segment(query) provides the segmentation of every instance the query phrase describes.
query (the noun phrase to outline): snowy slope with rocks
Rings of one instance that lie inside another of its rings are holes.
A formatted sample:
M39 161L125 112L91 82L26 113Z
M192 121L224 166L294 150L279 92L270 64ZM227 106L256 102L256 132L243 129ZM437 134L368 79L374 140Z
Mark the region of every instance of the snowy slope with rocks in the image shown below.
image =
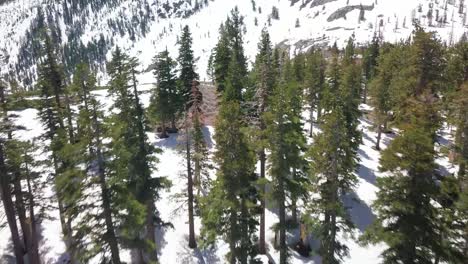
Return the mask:
M16 0L0 5L0 56L3 55L4 66L0 69L2 74L9 74L24 84L29 86L34 83L36 71L35 64L40 56L37 43L40 32L39 28L45 21L51 29L56 43L62 43L60 49L67 73L72 74L75 64L83 60L93 62L103 73L105 59L109 57L111 49L117 45L122 47L139 58L145 67L150 66L157 52L167 49L175 56L177 51L176 45L178 36L183 26L190 25L193 35L195 56L199 59L198 64L199 72L204 78L209 55L217 40L219 25L224 21L231 10L237 6L244 17L245 27L245 49L248 57L252 60L256 52L259 33L263 27L269 27L273 42L291 46L291 52L306 49L314 45L331 45L335 40L340 47L354 33L358 43L366 43L376 34L382 35L383 39L392 42L408 38L413 28L412 21L416 20L429 30L436 31L448 43L456 42L467 30L466 16L467 12L466 2L462 0L269 0L170 0L166 1L148 0L111 0L89 1L68 0L59 2L47 0ZM278 9L278 18L272 15L273 7ZM152 82L152 77L149 73L145 81Z

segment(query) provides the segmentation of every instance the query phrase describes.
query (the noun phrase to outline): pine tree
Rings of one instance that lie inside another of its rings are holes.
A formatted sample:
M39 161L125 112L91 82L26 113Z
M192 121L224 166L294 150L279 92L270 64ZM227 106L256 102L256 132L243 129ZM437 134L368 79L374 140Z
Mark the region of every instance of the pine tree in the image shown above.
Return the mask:
M25 249L20 237L20 234L16 220L16 216L15 209L12 197L11 180L10 176L7 172L5 143L6 139L4 138L0 138L0 192L3 205L11 235L13 244L13 248L16 260L20 264L24 263L24 257ZM5 104L5 94L6 86L0 81L0 88L1 102L2 106L0 109L1 113L0 126L0 132L3 134L7 134L10 128L6 118L7 116Z
M396 105L395 100L395 96L393 87L395 75L398 73L401 61L400 56L402 52L402 46L391 46L390 45L382 47L382 53L378 60L377 74L370 84L369 91L371 98L370 103L374 108L374 121L377 128L377 135L375 149L380 150L381 135L388 127L387 125L391 118L390 114Z
M79 260L86 262L100 253L103 259L107 259L110 250L110 258L113 263L120 263L119 251L115 225L112 209L113 202L112 191L112 187L109 183L110 180L107 171L105 152L102 140L104 133L104 125L102 124L103 114L97 101L90 92L96 88L96 81L95 77L86 64L79 64L74 74L72 86L73 96L77 98L80 103L77 121L77 131L76 136L81 150L82 162L85 166L86 174L94 176L98 180L85 181L82 187L83 202L80 203L80 208L87 208L80 214L80 220L77 224L77 228L76 238L78 242ZM100 205L85 203L84 201L98 199ZM88 196L89 190L99 190L95 196ZM94 209L99 210L101 213L97 215L91 213Z
M316 50L312 49L309 53L307 57L305 80L305 85L307 89L307 102L310 108L310 127L309 136L312 137L313 133L314 116L313 114L315 110L317 114L317 119L319 119L321 115L322 110L321 101L326 84L325 79L325 73L326 63L320 50Z
M322 132L314 137L314 142L308 152L310 163L309 177L312 183L310 187L312 192L320 193L320 197L311 199L313 206L307 208L312 215L312 219L307 220L317 230L320 240L320 253L324 263L340 263L343 258L348 255L348 247L337 239L338 230L347 233L351 232L353 225L341 199L340 196L352 191L357 180L354 174L358 163L357 151L361 140L361 134L358 128L360 113L358 106L360 101L359 93L360 89L360 70L355 61L353 37L349 39L341 65L338 60L339 53L335 45L332 49L333 55L328 74L329 79L327 88L324 93L323 103L325 111L320 120Z
M363 103L367 103L367 98L368 88L369 84L375 76L377 72L377 61L379 57L380 44L379 43L380 40L377 35L374 35L372 41L367 49L365 50L363 58L363 63L362 68L363 66L364 84L363 99Z
M267 111L269 103L269 98L272 92L275 81L273 65L273 53L269 34L265 28L262 31L261 39L258 45L258 52L255 64L256 88L255 97L257 101L257 113L259 118L258 125L259 131L257 148L260 164L260 179L265 179L266 165L265 140L266 135L265 134L266 125L263 116L266 111ZM263 186L260 193L262 195L261 200L260 230L259 243L259 253L264 254L266 253L265 240L265 193L265 187Z
M270 152L269 159L273 190L272 195L279 208L279 222L277 228L279 232L277 239L280 255L279 263L286 263L289 255L286 243L286 234L289 220L286 217L287 203L288 197L291 201L290 207L292 212L293 218L290 222L297 225L297 213L295 204L297 200L303 193L301 189L302 183L298 171L302 169L302 163L301 154L305 141L302 131L302 124L300 118L302 107L301 89L294 75L294 70L288 57L285 55L282 71L281 80L274 90L269 111L265 114L266 124L266 133Z
M227 258L227 263L251 263L256 253L255 245L256 239L255 235L257 224L255 217L258 210L257 205L257 195L253 183L257 180L254 171L254 155L241 128L245 126L243 120L238 101L222 101L217 120L215 138L217 145L217 149L215 153L215 161L218 166L217 171L217 177L208 196L202 199L201 209L203 226L201 234L205 245L214 243L217 236L221 235L229 245L229 251Z
M227 23L221 25L219 31L219 39L217 44L214 50L215 54L213 62L214 74L215 84L219 92L224 91L226 85L229 67L231 60L230 38L228 34Z
M127 212L122 218L119 228L125 246L132 248L140 262L153 262L157 261L155 237L156 224L163 225L162 221L158 218L154 202L159 198L158 191L166 185L164 178L151 178L151 171L155 161L152 155L155 151L147 142L146 129L146 119L139 98L135 76L137 64L136 60L127 56L118 48L114 51L112 60L108 64L108 74L110 75L109 92L115 99L111 109L118 109L119 111L111 115L108 121L110 142L109 146L111 158L110 165L110 175L114 189L117 193L117 205L113 208L119 211L123 210Z
M159 122L161 126L161 131L160 138L168 138L166 125L171 122L171 131L176 131L176 124L178 103L181 97L177 94L176 87L176 79L174 71L175 63L169 55L167 50L160 53L155 59L156 68L154 73L157 81L157 85L153 91L151 97L151 102L149 108L149 114L152 120Z
M177 61L180 68L178 82L178 94L180 98L181 102L179 104L179 111L185 111L185 105L189 102L193 80L198 79L198 75L195 71L195 61L192 48L192 38L189 27L185 26L183 29L182 34L179 41L179 55Z
M195 239L194 222L194 185L198 184L198 190L200 190L199 182L201 175L202 163L204 160L206 152L203 151L204 146L204 141L200 123L201 113L201 109L203 97L198 88L199 83L195 80L192 81L191 98L187 107L187 110L185 124L186 148L187 176L188 181L187 186L188 205L189 231L189 248L197 248ZM194 164L195 172L192 174L192 155L194 156ZM195 173L195 180L191 175ZM192 144L192 135L194 139ZM192 145L194 150L192 154Z
M65 93L64 81L62 68L57 62L54 53L54 49L49 36L46 32L44 39L44 53L45 58L42 64L38 68L38 81L37 85L41 93L41 103L39 107L39 116L45 128L45 132L43 138L49 140L49 144L46 149L51 152L50 164L53 168L53 179L59 210L62 229L71 258L76 257L75 247L73 239L72 220L76 212L74 205L76 201L82 175L78 167L76 157L72 152L76 150L74 146L72 119L68 101L63 102L62 97L66 98ZM65 118L68 118L68 128L65 124Z
M193 153L192 157L194 165L194 186L197 190L196 196L199 197L201 196L201 192L205 193L209 186L209 177L207 173L210 168L208 157L208 151L202 127L203 125L203 113L202 109L203 101L203 95L200 90L198 82L194 82L192 86L191 98L189 106L189 110L191 117L192 128L191 135L192 137Z
M374 205L378 217L369 230L365 232L364 240L371 243L386 242L390 247L382 253L384 261L390 262L413 263L430 263L434 260L452 261L446 257L452 255L453 246L447 246L450 239L445 236L445 222L443 210L438 209L436 203L441 192L439 187L435 180L438 176L436 170L434 143L436 139L436 132L440 123L440 118L437 107L437 96L443 80L440 74L445 66L441 45L432 33L426 33L420 27L416 27L411 45L408 49L409 54L404 54L407 61L403 64L397 79L398 87L406 92L399 98L397 123L402 132L389 146L382 154L380 171L389 173L388 177L378 179L377 185L380 190ZM401 74L407 78L399 80Z
M356 176L353 174L357 163L356 158L348 154L351 147L348 139L346 138L347 132L345 117L342 108L338 107L332 111L325 112L321 119L322 127L322 132L314 137L314 143L307 154L311 160L310 167L311 192L320 194L320 197L311 200L308 210L314 219L307 221L314 223L312 227L316 226L316 231L320 240L320 253L323 263L340 263L341 259L348 255L348 247L338 240L337 234L338 230L347 233L351 232L353 225L347 212L339 196L350 191L351 191L356 181ZM327 97L331 95L327 93Z

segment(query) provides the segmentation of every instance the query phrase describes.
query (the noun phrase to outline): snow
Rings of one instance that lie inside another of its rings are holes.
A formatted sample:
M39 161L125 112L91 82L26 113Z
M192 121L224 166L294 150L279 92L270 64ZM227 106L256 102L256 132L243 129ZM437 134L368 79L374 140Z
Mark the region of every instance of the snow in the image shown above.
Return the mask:
M347 15L347 19L326 22L329 15L337 9L346 5L346 0L340 0L312 8L299 9L300 1L293 7L288 0L256 0L257 11L253 12L250 0L216 0L200 11L187 19L178 18L158 19L151 26L151 30L146 37L131 43L127 36L118 38L115 44L124 48L131 54L139 58L143 69L149 66L157 52L167 49L175 58L178 52L177 37L184 25L189 25L193 34L195 55L198 59L197 66L202 79L206 78L205 70L211 49L215 46L218 35L218 27L226 18L230 10L237 6L245 19L246 26L245 45L246 54L251 61L257 51L257 43L262 29L266 24L273 5L279 7L280 20L272 20L269 29L274 43L284 42L294 46L298 41L311 39L323 43L337 42L339 46L343 46L346 40L354 33L358 42L363 43L368 41L373 37L378 19L382 14L384 39L393 42L408 37L413 29L410 22L411 13L419 3L423 3L423 12L415 15L421 17L423 24L428 25L421 14L426 14L429 1L417 0L379 0L373 11L366 11L366 21L358 24L359 10L354 10ZM157 157L161 160L154 174L158 176L166 176L172 181L173 187L162 194L162 198L156 205L163 219L172 223L175 229L158 230L160 263L222 263L228 250L227 245L219 239L215 250L192 250L188 248L188 217L184 210L178 210L184 204L173 197L186 189L186 182L183 176L184 166L183 155L179 153L177 135L172 135L167 139L157 139L153 133L149 133L150 142L161 148L164 152ZM344 197L345 204L349 206L352 219L356 223L355 237L359 236L375 217L370 206L376 198L376 179L382 176L378 171L380 152L374 149L376 134L373 130L371 121L363 117L360 127L363 131L363 142L359 150L360 164L357 172L358 182L355 192ZM44 1L38 0L32 1L16 1L0 6L0 53L10 54L7 64L14 64L18 53L18 47L36 12L33 8ZM62 240L57 212L53 210L48 212L53 218L41 222L41 249L45 263L60 263L64 256L65 246ZM86 43L102 33L106 36L113 34L106 24L106 18L128 13L133 3L124 0L121 6L110 12L105 10L89 19L82 41ZM379 256L386 246L381 244L364 248L351 238L342 237L350 249L350 256L345 259L344 263L369 264L382 262ZM37 110L27 109L15 113L19 115L17 123L28 128L15 135L21 139L32 139L42 134L42 126L37 117ZM443 40L456 40L467 30L454 6L449 6L448 15L450 24L439 27L428 28L437 31ZM274 236L270 229L278 220L272 204L268 203L266 217L269 256L259 256L265 264L269 258L277 260L280 254L273 249L272 243ZM141 99L146 108L149 103L149 92L155 79L151 72L141 74L139 90L143 92ZM0 255L11 254L10 236L8 228L2 228L0 232ZM93 91L107 111L113 98L107 96L107 90ZM292 251L291 263L320 263L320 258L305 259ZM445 128L440 131L441 147L448 146L453 139L449 130ZM436 160L449 173L456 171L456 167L451 164L446 157L442 156ZM213 139L214 128L208 125L204 131L206 139L210 142L210 152L215 147ZM376 0L350 0L350 5L371 5ZM385 133L382 138L382 149L386 147L394 135ZM122 251L122 260L130 261L129 252ZM201 226L200 219L196 218L195 224L197 236ZM368 111L372 109L368 105L362 105L360 109ZM299 18L301 26L295 29L296 18ZM405 16L407 28L402 28L401 24ZM101 74L101 85L106 82L105 76ZM47 190L46 195L53 196L52 190ZM368 28L369 21L374 24L374 28ZM258 18L258 26L254 25L254 18ZM9 69L2 67L0 74ZM394 30L398 19L399 29ZM309 114L305 112L303 117L308 118ZM452 16L454 25L452 35ZM262 14L257 10L262 7Z
M244 19L246 31L244 44L247 57L253 62L261 30L265 27L269 30L273 43L284 43L292 46L291 53L308 48L313 45L331 45L335 40L340 47L344 46L348 38L355 34L357 42L362 44L370 41L376 32L381 32L385 41L393 42L408 38L413 30L411 18L414 11L414 18L419 19L422 26L431 31L436 31L443 40L449 43L456 42L467 30L465 18L457 13L459 0L447 6L447 24L438 25L435 21L430 28L426 17L430 3L434 5L433 10L438 9L441 17L444 13L444 1L423 0L337 0L322 5L300 9L301 1L292 6L290 0L256 0L256 11L252 10L252 0L215 0L208 1L209 5L187 18L171 17L165 19L157 16L154 21L149 22L150 31L145 37L137 36L137 42L130 41L128 34L122 37L111 29L107 20L118 17L128 18L132 17L139 1L123 1L114 8L106 7L96 13L90 10L81 40L84 45L103 34L105 38L114 38L114 46L120 46L134 56L138 57L145 69L152 64L153 58L157 53L167 49L174 58L178 53L177 39L184 25L189 25L192 31L195 56L198 60L198 71L202 80L207 79L206 70L209 56L216 43L219 25L224 21L232 9L237 6ZM0 54L6 54L6 66L0 69L0 73L7 73L17 61L18 49L24 40L24 35L37 12L36 7L44 4L45 0L17 1L0 6ZM328 17L338 9L345 6L350 5L374 5L374 10L364 12L366 21L358 22L359 8L350 12L343 18L328 22ZM279 8L279 20L271 19L271 27L267 24L273 5ZM66 34L70 29L65 26L62 16L58 16L64 43L67 39ZM160 4L156 0L149 0L149 7L155 15ZM190 5L186 4L181 7L182 10L191 10L194 6L194 0ZM99 77L100 84L105 84L105 75L102 71ZM63 12L61 3L53 7L59 12ZM143 78L147 81L153 80L150 72ZM422 12L417 12L417 6L421 4ZM295 27L296 19L299 19L300 27ZM168 0L170 4L176 0ZM406 19L406 27L402 26ZM381 19L383 27L379 26ZM258 25L254 23L256 17Z

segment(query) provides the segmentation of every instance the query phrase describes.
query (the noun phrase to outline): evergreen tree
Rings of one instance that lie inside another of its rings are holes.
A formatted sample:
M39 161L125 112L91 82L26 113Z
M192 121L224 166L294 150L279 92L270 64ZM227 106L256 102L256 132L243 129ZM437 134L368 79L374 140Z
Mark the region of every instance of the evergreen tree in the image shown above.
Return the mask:
M219 31L219 39L214 51L215 56L213 61L214 75L215 84L219 93L225 90L228 75L228 71L231 60L230 38L228 32L227 25L221 24Z
M313 114L315 110L317 114L317 119L319 119L321 115L322 110L321 101L326 84L325 79L325 73L326 63L320 50L316 50L312 49L309 53L307 57L306 71L305 78L305 83L307 90L307 102L310 107L310 127L309 136L312 137L313 133L314 116Z
M107 157L102 140L104 133L104 125L102 124L103 114L97 101L90 92L96 88L96 79L86 64L79 64L75 72L72 85L73 95L80 101L79 112L77 122L77 138L81 152L82 162L85 166L87 175L92 175L94 180L85 181L82 187L82 198L80 204L81 209L85 208L85 211L80 213L80 220L77 224L76 240L78 241L79 260L86 262L100 253L102 259L108 259L109 251L111 263L120 263L119 251L115 225L115 221L112 208L114 199L112 193L113 186L109 184L110 180L106 164ZM89 196L90 190L98 190L97 194ZM100 204L87 202L88 200L99 201ZM92 213L93 210L99 210L99 214Z
M227 258L227 263L251 263L256 253L256 240L255 231L258 223L254 217L257 213L257 195L253 183L257 180L254 171L254 155L242 130L244 126L239 104L236 100L222 102L217 120L215 138L217 145L217 149L215 153L215 161L218 166L217 171L217 177L207 197L203 198L201 207L203 228L201 233L205 244L212 244L219 234L229 245L229 251Z
M265 179L266 165L265 140L266 134L265 136L266 125L263 116L266 111L267 111L269 103L269 98L272 92L275 81L273 65L273 56L272 47L269 34L265 28L262 31L261 39L258 45L258 52L255 63L256 89L255 95L257 107L257 113L259 118L258 127L260 129L257 142L257 148L260 164L260 179ZM266 254L265 239L265 185L261 189L261 205L260 226L259 249L259 253Z
M5 111L6 107L5 95L6 85L2 82L0 82L0 91L2 107L0 109L1 113L0 126L0 132L2 136L0 139L0 192L4 210L7 220L11 235L16 262L21 264L24 263L24 258L25 249L20 237L20 234L16 220L16 214L12 196L11 181L11 177L7 171L5 142L7 138L3 138L3 135L7 134L10 129L7 118L8 113Z
M185 111L186 104L189 102L191 93L192 84L193 80L198 79L198 75L195 71L195 61L192 48L192 38L189 27L185 26L183 29L182 34L179 41L179 55L177 61L180 68L178 82L179 91L178 92L181 101L179 104L179 111Z
M296 200L303 194L301 187L304 184L300 178L299 170L303 169L303 165L301 155L305 141L302 131L302 124L300 120L302 105L301 89L293 74L294 70L289 59L286 56L282 70L282 76L280 82L275 88L271 100L270 110L264 115L267 121L266 133L268 141L268 149L272 152L269 156L270 164L270 174L272 178L272 195L279 208L279 223L277 227L279 234L277 241L280 253L280 258L279 263L287 263L288 253L286 242L286 234L288 226L288 220L286 214L288 197L291 201L292 219L293 224L297 224Z
M174 71L175 63L169 55L167 50L160 53L155 59L156 68L154 72L157 81L157 85L153 91L151 97L151 102L149 108L149 114L152 119L160 123L161 127L161 131L160 138L168 138L166 125L171 122L171 131L177 131L176 123L178 107L178 103L181 97L178 94L176 90L176 79Z
M434 143L436 139L436 132L440 123L440 118L437 107L437 96L443 80L440 74L444 68L444 58L441 45L432 33L427 33L417 26L413 34L413 39L411 45L408 49L407 62L403 64L401 72L406 80L396 80L403 92L398 107L398 124L402 132L389 146L382 154L381 163L381 171L387 172L390 176L378 179L377 185L380 190L377 194L377 199L374 204L378 217L364 237L365 241L375 243L383 241L387 243L390 247L381 254L386 262L417 263L432 263L433 260L452 261L448 256L453 256L453 247L448 244L450 240L445 233L446 229L443 211L438 210L436 203L441 191L435 180L438 176L436 170Z
M121 219L118 227L121 233L121 237L125 246L132 248L140 262L153 262L157 261L155 237L155 226L164 224L158 217L154 202L159 198L158 191L166 185L164 178L151 178L151 171L155 161L152 155L156 150L148 144L146 133L146 121L136 87L135 70L137 63L135 59L129 57L117 48L113 54L113 58L108 64L108 74L110 75L109 94L115 97L112 108L119 111L111 115L108 121L110 142L109 146L110 152L110 161L109 166L113 187L116 192L117 203L114 209L118 211L126 211L126 215L120 215Z
M61 67L56 60L53 47L49 36L46 32L44 39L44 53L45 58L42 64L38 68L38 80L37 84L41 94L41 103L39 107L39 116L45 128L45 132L43 138L49 140L49 144L46 149L51 153L50 161L53 168L53 179L59 210L62 229L71 258L76 258L75 245L73 239L72 221L77 212L74 205L78 197L81 181L83 174L78 166L79 160L76 159L76 148L73 135L72 117L68 100L63 101L65 92L63 72ZM65 118L69 119L66 127L65 123Z
M377 128L377 136L375 149L380 150L381 134L387 129L387 125L391 118L391 112L394 108L396 104L395 101L395 91L393 88L395 75L397 74L400 66L402 50L402 45L394 46L387 45L382 48L382 53L378 60L377 74L370 84L370 94L371 96L370 103L374 108L374 121Z
M364 85L363 96L363 103L367 103L367 96L369 83L370 83L377 73L377 69L376 68L378 64L377 61L379 57L380 44L379 43L380 39L375 34L369 46L365 51L363 57L363 66L362 64L364 79Z

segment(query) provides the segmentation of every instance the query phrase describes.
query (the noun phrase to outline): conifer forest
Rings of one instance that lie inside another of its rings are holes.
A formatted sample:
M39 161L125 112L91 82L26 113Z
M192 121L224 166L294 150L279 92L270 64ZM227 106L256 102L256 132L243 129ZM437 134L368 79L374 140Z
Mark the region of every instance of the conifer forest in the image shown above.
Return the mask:
M0 264L214 264L218 263L239 264L468 264L468 44L467 3L463 0L162 0L0 0Z

